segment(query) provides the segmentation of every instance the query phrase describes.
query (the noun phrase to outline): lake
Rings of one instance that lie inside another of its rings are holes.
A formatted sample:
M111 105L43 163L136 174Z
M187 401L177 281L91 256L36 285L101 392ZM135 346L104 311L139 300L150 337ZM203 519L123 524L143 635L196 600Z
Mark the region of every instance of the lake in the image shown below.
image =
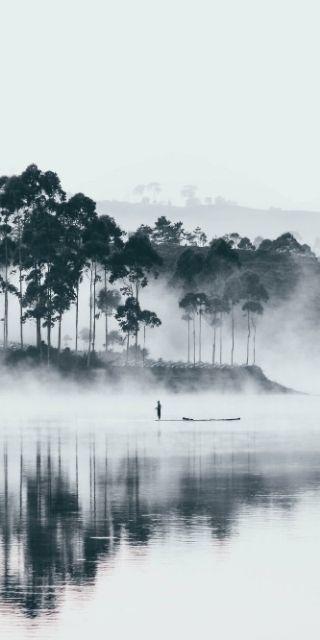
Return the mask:
M40 392L31 387L19 395L8 391L3 399L0 426L0 637L6 640L92 638L206 638L260 640L319 638L320 560L320 398L304 396L162 396L163 416L166 420L183 417L242 417L241 422L193 423L154 421L156 399L147 393L143 397L132 394L126 396L62 390Z

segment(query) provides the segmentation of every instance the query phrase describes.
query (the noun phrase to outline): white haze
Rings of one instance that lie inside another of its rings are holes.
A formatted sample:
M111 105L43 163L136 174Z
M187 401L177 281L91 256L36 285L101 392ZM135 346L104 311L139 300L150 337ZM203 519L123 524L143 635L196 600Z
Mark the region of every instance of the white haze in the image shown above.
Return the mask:
M166 182L167 197L176 196L182 184L198 182L205 196L221 195L253 206L320 207L320 196L318 163L320 91L317 80L320 43L318 38L319 4L316 0L295 1L289 0L188 0L134 0L71 0L54 2L10 0L2 3L0 51L2 61L0 114L2 124L0 173L21 171L29 162L36 162L44 169L57 170L68 192L83 191L97 199L125 197L137 183L153 181Z
M130 434L139 436L147 431L151 433L166 432L194 433L195 425L187 422L173 424L172 420L181 420L182 416L205 419L210 418L241 417L239 424L222 422L201 424L201 432L218 433L242 433L261 431L271 432L275 430L274 416L277 420L277 430L285 435L288 431L299 434L302 425L306 424L310 433L318 428L318 416L320 405L319 396L299 395L277 395L235 394L189 393L173 394L159 387L157 391L146 388L142 391L126 389L115 392L113 388L102 384L86 389L82 386L64 382L57 375L51 374L47 377L43 374L41 379L28 375L2 377L1 396L2 418L0 426L0 435L17 440L17 433L21 428L21 434L26 427L41 433L52 430L56 438L58 431L62 436L76 432L91 433ZM163 420L159 423L156 419L155 406L157 397L161 398L163 410ZM17 403L17 386L23 400Z
M320 346L315 311L310 308L317 304L317 293L319 285L316 278L312 279L309 274L305 274L300 283L290 294L286 301L274 300L271 295L270 300L265 306L265 313L257 319L256 362L271 379L298 390L320 394L320 385L318 375L318 366L320 355ZM147 287L141 290L140 297L141 307L155 311L162 321L160 328L146 329L146 346L150 357L156 360L160 358L166 361L187 361L187 323L181 319L183 314L178 305L183 294L182 290L170 287L161 279L151 280ZM239 305L236 312L235 364L244 364L246 360L246 348L247 326L246 318ZM79 330L89 326L89 281L86 275L80 288L79 305ZM12 341L19 342L19 313L17 300L10 295L9 314L9 336ZM62 337L68 335L73 339L69 342L62 341L62 345L74 349L75 323L75 310L74 306L63 316ZM212 355L212 329L203 318L202 327L202 361L211 363ZM230 316L226 316L223 327L223 363L230 364L231 338ZM104 351L105 331L105 321L103 315L96 321L96 350ZM35 323L29 319L24 326L25 342L35 344ZM119 329L115 319L109 319L109 329ZM52 333L52 345L57 345L57 326ZM216 362L219 362L219 331L217 331ZM79 351L86 351L86 344L79 339ZM198 324L197 326L196 356L198 360ZM55 376L52 381L59 383L59 377ZM46 340L46 330L43 328L43 339ZM142 331L139 341L142 347ZM249 361L252 362L252 350ZM115 283L115 287L122 285Z

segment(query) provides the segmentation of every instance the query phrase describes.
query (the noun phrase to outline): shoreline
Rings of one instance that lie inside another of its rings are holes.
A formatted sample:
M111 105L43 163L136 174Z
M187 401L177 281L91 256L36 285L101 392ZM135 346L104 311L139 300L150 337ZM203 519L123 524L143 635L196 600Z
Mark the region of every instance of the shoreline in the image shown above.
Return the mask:
M43 357L42 361L34 351L9 350L6 354L2 353L0 357L0 364L9 377L14 376L26 375L42 381L58 378L64 381L91 388L96 385L115 391L132 389L144 391L149 388L153 390L161 389L175 393L190 393L209 392L221 394L228 393L299 394L304 393L288 387L268 378L260 367L256 365L215 365L204 363L193 365L179 362L147 361L144 366L131 364L125 365L110 363L96 353L92 359L92 366L88 367L86 354L75 354L71 352L63 352L59 354L52 349L50 366Z

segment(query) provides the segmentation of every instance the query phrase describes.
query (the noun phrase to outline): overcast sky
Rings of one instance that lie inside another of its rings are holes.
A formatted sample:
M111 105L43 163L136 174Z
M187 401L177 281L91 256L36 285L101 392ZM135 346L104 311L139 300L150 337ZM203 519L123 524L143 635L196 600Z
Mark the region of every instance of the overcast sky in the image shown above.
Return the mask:
M158 181L164 184L164 195L175 198L184 183L199 184L201 196L223 196L247 204L320 208L320 85L319 76L320 42L319 34L320 6L315 0L2 0L0 31L1 75L0 88L1 135L0 172L6 174L20 170L32 162L57 171L66 190L72 192L81 190L96 198L127 197L136 183Z

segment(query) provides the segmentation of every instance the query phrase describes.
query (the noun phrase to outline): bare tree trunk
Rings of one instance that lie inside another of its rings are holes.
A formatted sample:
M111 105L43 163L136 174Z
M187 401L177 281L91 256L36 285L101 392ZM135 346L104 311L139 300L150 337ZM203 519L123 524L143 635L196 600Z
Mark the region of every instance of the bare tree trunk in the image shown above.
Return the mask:
M7 350L8 346L8 292L6 289L5 296L5 321L4 319L5 325L5 350Z
M214 312L213 321L213 336L212 355L212 364L215 365L216 351L216 312Z
M42 347L41 322L42 318L41 317L37 315L36 320L36 339L37 349L39 353L39 358L41 362L42 360ZM38 290L39 290L41 278L37 264L36 262L34 265L34 269L36 273L36 281ZM37 313L39 311L40 303L39 297L37 300L36 309Z
M146 336L146 327L144 324L143 331L143 367L145 363L145 352Z
M250 312L251 311L247 310L247 329L248 327L247 336L247 350L246 363L247 367L249 363L249 356L250 338L251 334L250 317Z
M89 367L90 365L91 356L92 338L92 301L93 279L93 268L91 263L90 270L90 283L89 304L89 337L88 348L87 363Z
M200 306L199 313L199 364L201 363L202 357L202 310Z
M231 314L231 342L232 340L231 349L231 364L233 367L234 361L234 357L235 337L235 327L234 312L234 308L232 305Z
M47 319L47 361L48 367L50 363L50 359L51 339L51 289L49 286L48 293L48 303L49 311ZM50 270L48 266L48 274Z
M138 326L135 331L135 363L137 366L138 358ZM139 301L139 286L137 281L136 283L136 298L137 304Z
M4 349L6 350L8 346L8 255L7 240L7 236L5 239L5 286L4 309Z
M92 344L92 348L93 354L95 351L96 329L96 286L97 274L96 261L94 264L94 270L93 291L93 333Z
M79 280L77 281L76 290L76 326L75 345L75 353L79 352L78 351L78 331L79 311Z
M127 335L127 339L126 356L126 363L128 366L129 360L129 353L130 339L130 335L128 331Z
M20 348L22 349L24 348L23 327L23 297L22 276L22 271L20 267L19 268L19 297L20 317Z
M22 350L24 346L23 333L23 296L22 273L22 268L21 263L22 263L21 240L21 236L20 221L19 224L18 228L19 232L19 236L18 240L19 244L19 296L20 318L20 346Z
M58 354L60 354L61 350L61 338L62 320L62 314L60 314L58 322Z
M188 325L188 357L187 361L189 365L190 362L190 321L189 317L187 321Z
M214 365L215 361L215 347L214 330L214 326L212 323L212 365Z
M108 352L109 337L108 322L108 314L106 310L105 315L105 343L106 355Z
M107 308L106 306L105 315L105 348L106 354L108 351L108 315ZM107 272L105 267L104 272L104 282L105 302L107 298Z
M219 361L221 366L222 364L222 353L223 339L222 335L223 319L223 315L221 311L220 313L220 318L219 337Z
M47 330L47 363L49 366L50 362L50 357L51 339L51 327L50 323L48 323Z
M255 366L256 360L256 323L252 317L253 335L253 363Z
M194 367L196 363L196 340L195 323L195 316L193 313L193 363Z
M36 320L36 340L37 348L41 356L41 318L37 317Z

